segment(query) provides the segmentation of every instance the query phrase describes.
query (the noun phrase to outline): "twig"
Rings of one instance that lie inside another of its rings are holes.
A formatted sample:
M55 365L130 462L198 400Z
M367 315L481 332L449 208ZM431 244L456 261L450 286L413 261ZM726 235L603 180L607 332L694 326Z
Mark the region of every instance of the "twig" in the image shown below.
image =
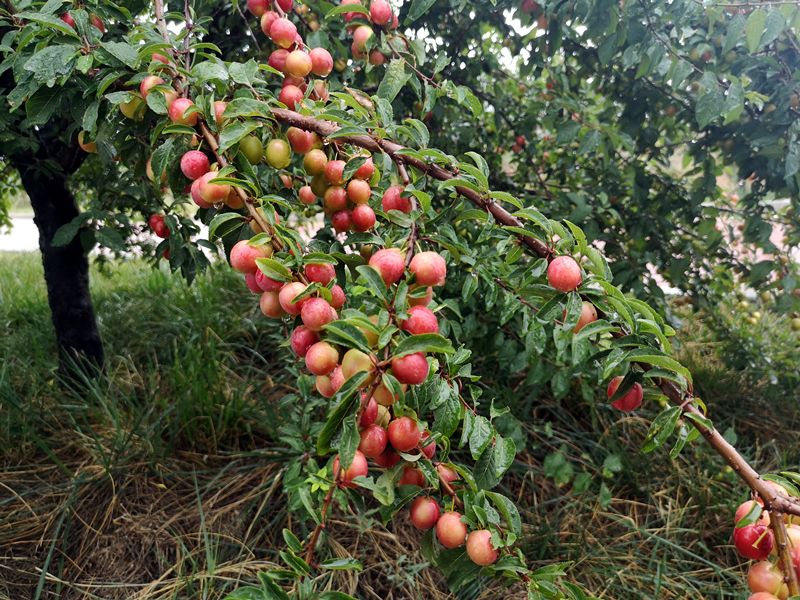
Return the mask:
M800 593L800 587L794 565L790 546L788 538L786 525L784 521L784 515L778 511L772 511L770 514L770 526L774 534L779 560L784 576L784 581L787 585L789 589L789 595L793 597Z
M235 0L234 4L238 13L242 19L244 23L246 31L253 41L258 52L261 53L261 48L258 42L256 35L250 27L248 18L242 11L238 0Z
M272 245L275 250L282 250L282 244L278 238L274 234L274 230L262 216L254 205L253 199L241 188L235 187L236 192L244 202L246 208L253 219L263 231L271 234L271 241ZM202 134L214 155L217 162L222 168L226 167L228 163L224 156L218 152L219 148L217 139L204 122L200 120L199 125Z
M327 513L337 486L335 480L331 485L324 500L320 515L320 521L316 526L312 533L306 553L305 558L305 562L310 565L313 559L315 548L325 524Z
M411 224L411 229L406 243L407 249L405 261L406 269L409 266L415 253L415 246L418 235L418 226L415 218ZM410 185L410 178L405 166L399 156L392 157L397 165L398 172L402 181L404 186ZM411 208L411 212L417 211L418 206L416 198L412 193L410 198Z
M189 48L192 32L194 28L194 24L191 17L191 13L189 5L189 0L184 0L184 16L186 32L183 42L184 65L187 72L190 70L191 62ZM184 88L184 94L188 94L188 88Z
M170 38L164 15L164 4L163 0L154 0L154 4L157 27L164 40L171 46ZM171 50L174 55L174 50L172 47Z

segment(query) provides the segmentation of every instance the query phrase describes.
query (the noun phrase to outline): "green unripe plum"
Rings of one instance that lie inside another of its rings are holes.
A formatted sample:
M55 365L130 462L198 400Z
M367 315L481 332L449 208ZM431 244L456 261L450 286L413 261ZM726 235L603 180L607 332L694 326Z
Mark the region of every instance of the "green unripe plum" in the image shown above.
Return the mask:
M251 164L255 165L260 163L264 155L264 148L260 139L253 134L242 139L239 144L239 149Z
M266 160L273 168L280 169L287 167L291 161L291 150L289 144L285 140L279 139L271 139L267 145L266 152Z
M137 121L142 120L144 116L145 103L140 96L134 96L130 101L120 104L120 110L126 118L132 119Z
M369 355L356 349L349 349L344 355L341 365L345 380L349 379L360 372L370 372L375 368L372 360Z

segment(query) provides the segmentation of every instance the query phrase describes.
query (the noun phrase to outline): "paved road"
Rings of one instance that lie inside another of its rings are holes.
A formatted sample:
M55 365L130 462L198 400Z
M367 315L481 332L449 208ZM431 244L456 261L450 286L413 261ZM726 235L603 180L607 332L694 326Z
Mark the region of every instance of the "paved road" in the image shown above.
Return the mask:
M13 226L10 232L4 232L0 233L0 252L5 251L33 251L38 250L38 232L32 217L13 217L12 222Z

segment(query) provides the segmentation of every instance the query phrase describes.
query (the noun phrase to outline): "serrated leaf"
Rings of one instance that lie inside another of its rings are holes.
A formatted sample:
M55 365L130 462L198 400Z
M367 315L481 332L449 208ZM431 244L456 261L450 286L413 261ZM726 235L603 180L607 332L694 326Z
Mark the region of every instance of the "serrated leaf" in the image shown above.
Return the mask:
M368 354L371 352L367 338L361 330L355 325L338 320L327 324L323 328L326 334L326 339L330 342L350 348L354 348Z
M292 273L290 269L277 260L270 258L259 258L255 261L259 270L268 277L277 281L286 282L292 281Z
M194 65L191 72L192 77L198 82L202 82L216 80L224 83L228 81L228 72L223 64L213 62L209 60L205 60Z
M41 83L46 83L51 81L60 76L69 74L74 67L76 58L78 53L78 46L61 44L57 45L48 46L36 53L25 63L25 70L33 73L34 79Z
M512 532L518 536L522 534L522 525L520 515L518 510L514 503L510 499L503 495L495 492L486 492L486 496L495 506L500 513Z
M434 5L436 0L413 0L406 17L405 22L406 25L411 24L422 16Z
M469 447L472 458L477 460L484 452L491 442L494 433L494 429L488 419L482 415L474 416L470 433L469 442Z
M254 121L247 121L243 122L234 122L225 128L220 135L219 142L219 152L223 152L232 147L248 135L261 126L261 123Z
M23 11L15 14L18 19L30 21L45 25L62 33L74 38L79 39L79 37L75 30L58 17L40 13L27 12Z
M371 292L377 297L382 300L387 300L387 292L386 285L379 273L372 267L368 265L360 265L356 267L356 269L366 283Z
M360 398L359 390L361 386L367 379L369 375L367 372L359 372L347 380L337 394L338 403L330 412L325 424L319 434L317 440L317 451L319 455L324 455L330 452L331 448L330 444L335 434L348 414L353 414L356 404Z
M749 52L754 53L759 47L759 43L764 32L766 21L766 14L765 10L761 8L757 8L749 15L745 26L746 42Z
M238 213L231 212L216 214L209 225L208 235L209 239L213 239L216 235L219 237L223 237L246 222L245 217Z
M336 6L327 12L325 16L326 20L345 13L356 13L369 16L369 12L367 8L360 4L349 4L343 5Z

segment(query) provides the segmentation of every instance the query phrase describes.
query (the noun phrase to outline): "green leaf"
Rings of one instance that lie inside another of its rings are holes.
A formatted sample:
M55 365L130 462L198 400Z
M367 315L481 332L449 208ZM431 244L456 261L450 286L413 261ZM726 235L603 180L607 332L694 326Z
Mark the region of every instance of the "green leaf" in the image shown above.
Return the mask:
M326 591L321 594L318 598L318 600L357 600L355 597L339 591Z
M282 531L283 538L287 545L293 552L298 553L302 552L302 545L300 541L294 534L291 530L284 528Z
M681 408L676 406L672 406L663 410L652 422L642 448L642 453L648 453L663 445L675 429L682 412Z
M583 136L578 149L578 154L587 154L596 150L599 146L602 140L600 132L593 129Z
M370 291L378 298L384 301L387 301L387 289L384 281L376 269L368 265L360 265L356 267L356 269L362 277Z
M213 239L214 236L223 237L237 228L246 221L245 217L239 213L231 212L216 214L209 225L208 235L209 239Z
M269 258L258 258L255 262L261 272L268 277L277 281L287 282L292 281L292 273L290 269L275 259Z
M514 502L502 494L494 492L486 492L487 498L493 503L500 513L512 532L518 536L522 534L522 525L520 515Z
M455 432L462 417L464 409L457 392L444 381L444 385L439 387L440 397L436 400L441 402L434 410L434 420L432 430L435 432L439 432L448 437L450 437Z
M763 511L763 507L757 502L752 502L751 508L745 516L735 523L735 528L739 528L756 523L761 516Z
M16 13L16 17L20 19L35 22L47 26L73 38L80 39L75 30L59 18L57 17L40 13L27 12L22 12Z
M83 215L79 215L67 223L59 227L59 228L53 236L52 245L58 247L64 246L71 242L78 232L83 224L85 219Z
M151 163L152 171L157 179L162 173L166 172L167 168L171 163L173 156L175 142L175 138L169 138L160 146L154 152L151 159Z
M272 600L272 598L265 596L264 591L260 588L252 586L245 586L237 589L224 597L223 600Z
M363 566L361 562L352 558L334 558L323 561L320 565L321 569L336 570L354 570L359 571L363 570Z
M411 24L422 16L434 5L436 0L413 0L406 17L405 22L406 25Z
M279 554L282 560L292 569L300 575L308 575L311 571L311 567L301 558L293 553L285 551L281 551Z
M595 335L619 330L618 326L610 323L602 318L586 325L575 335L575 339L578 340L585 339Z
M194 65L190 75L198 82L202 82L216 80L224 83L228 81L228 72L224 65L220 63L216 63L209 60L205 60Z
M783 31L786 26L786 21L783 15L777 8L772 8L767 15L763 33L760 39L759 46L762 47L766 46L776 40Z
M239 84L248 85L252 85L257 82L259 72L258 63L251 59L245 63L230 63L228 70L232 81Z
M368 378L369 374L365 372L360 372L355 375L346 381L335 397L339 399L337 405L331 411L326 422L318 436L317 443L317 454L324 455L331 451L330 443L334 435L339 429L342 423L348 414L355 413L354 408L360 397L359 391L361 386Z
M512 438L506 438L496 435L494 444L483 453L475 466L475 481L479 488L486 489L490 489L496 486L501 480L503 475L512 464L516 454L516 446Z
M338 452L341 468L346 469L350 467L360 442L360 435L355 420L355 415L349 415L343 420L340 436L335 446Z
M235 98L227 104L224 112L224 116L229 118L244 117L271 117L270 105L265 102L259 100L248 98Z
M393 358L400 357L420 352L425 353L438 353L451 354L455 351L450 340L438 334L420 334L407 337L400 342L392 354Z
M484 452L491 442L494 433L494 429L488 419L483 416L479 415L474 418L470 432L469 443L470 455L477 460Z
M324 326L327 341L335 344L357 349L365 353L370 354L371 350L367 339L363 332L356 326L352 324L339 320L329 323Z
M113 42L101 42L101 47L110 54L125 65L131 68L135 68L138 58L138 53L135 47L130 44L123 42Z
M751 12L747 20L745 28L746 36L746 42L749 52L754 53L759 47L761 38L764 33L766 21L766 12L761 7Z
M687 381L692 382L692 377L690 371L676 360L668 356L664 355L653 354L650 350L643 348L644 349L635 350L629 353L628 358L629 361L644 363L663 368L679 374L686 378Z
M391 103L406 83L412 75L405 70L405 62L400 59L393 59L389 64L383 79L380 84L377 91L377 96L385 99ZM348 7L354 5L347 5Z
M699 127L703 128L708 125L720 115L724 105L724 99L717 85L713 88L701 96L697 102L695 108L695 117Z
M349 4L343 5L336 6L327 12L325 16L326 20L345 13L356 13L369 16L369 12L367 8L360 4Z
M219 145L219 152L223 152L234 146L243 138L261 126L261 123L254 121L237 122L232 123L223 130L220 136Z
M78 47L73 45L52 45L44 48L32 56L25 64L25 70L32 72L35 80L41 83L46 83L55 80L55 78L70 73L74 67L76 58L78 53Z

